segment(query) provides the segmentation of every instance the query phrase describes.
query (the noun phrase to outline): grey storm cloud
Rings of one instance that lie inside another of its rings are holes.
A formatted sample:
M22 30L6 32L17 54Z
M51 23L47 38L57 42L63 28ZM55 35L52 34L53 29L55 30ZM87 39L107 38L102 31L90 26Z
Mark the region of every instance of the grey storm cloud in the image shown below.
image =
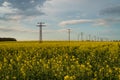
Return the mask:
M32 7L32 9L37 5L39 5L41 7L46 0L9 0L7 1L11 3L13 7L17 8L23 11L26 10L31 9Z
M9 5L10 8L17 9L17 12L13 13L4 14L4 16L6 15L7 16L16 15L20 15L24 16L24 18L28 16L28 17L31 16L37 16L44 15L44 13L40 10L43 5L47 0L6 0L6 1L4 0L0 0L0 7L2 7L4 2L7 2L11 4L12 5ZM1 19L4 18L6 17L2 17Z
M107 15L116 16L120 16L120 6L113 6L115 7L110 7L103 10L101 10L100 14L103 15Z

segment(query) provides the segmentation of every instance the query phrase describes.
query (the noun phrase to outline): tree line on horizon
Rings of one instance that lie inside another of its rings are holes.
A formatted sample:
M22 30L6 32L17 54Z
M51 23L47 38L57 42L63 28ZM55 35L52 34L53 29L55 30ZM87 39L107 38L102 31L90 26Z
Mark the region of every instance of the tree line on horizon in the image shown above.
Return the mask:
M0 38L0 41L18 41L14 38Z

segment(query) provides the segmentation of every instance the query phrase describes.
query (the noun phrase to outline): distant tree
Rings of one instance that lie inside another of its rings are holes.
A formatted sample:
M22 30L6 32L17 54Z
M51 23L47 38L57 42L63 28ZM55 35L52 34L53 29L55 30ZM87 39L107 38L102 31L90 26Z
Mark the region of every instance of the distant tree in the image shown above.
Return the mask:
M119 42L119 40L113 40L113 42Z
M18 41L14 38L0 38L0 41Z

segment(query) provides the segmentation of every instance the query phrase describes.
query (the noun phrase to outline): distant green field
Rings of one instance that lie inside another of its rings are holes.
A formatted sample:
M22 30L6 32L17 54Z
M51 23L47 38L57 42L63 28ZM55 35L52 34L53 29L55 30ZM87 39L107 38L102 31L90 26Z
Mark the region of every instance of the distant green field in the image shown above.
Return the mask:
M70 43L66 41L45 41L42 43L40 43L36 41L21 41L17 42L0 42L0 80L120 80L120 43L118 42L79 42L71 41Z

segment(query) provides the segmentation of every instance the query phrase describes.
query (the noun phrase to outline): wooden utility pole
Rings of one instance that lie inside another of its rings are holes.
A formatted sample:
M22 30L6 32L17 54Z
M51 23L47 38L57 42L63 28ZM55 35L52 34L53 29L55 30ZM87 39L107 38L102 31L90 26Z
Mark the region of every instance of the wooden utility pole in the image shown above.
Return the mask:
M91 35L89 33L89 41L91 41Z
M99 35L97 38L98 43L100 40Z
M78 40L79 42L80 33L78 33Z
M96 39L96 36L94 36L94 41L98 41Z
M68 39L70 43L70 35L71 29L68 29Z
M45 26L43 22L39 22L38 21L37 26L41 28L40 29L39 33L40 31L39 36L39 40L41 44L42 42L42 27Z
M81 41L83 41L83 32L81 32Z

